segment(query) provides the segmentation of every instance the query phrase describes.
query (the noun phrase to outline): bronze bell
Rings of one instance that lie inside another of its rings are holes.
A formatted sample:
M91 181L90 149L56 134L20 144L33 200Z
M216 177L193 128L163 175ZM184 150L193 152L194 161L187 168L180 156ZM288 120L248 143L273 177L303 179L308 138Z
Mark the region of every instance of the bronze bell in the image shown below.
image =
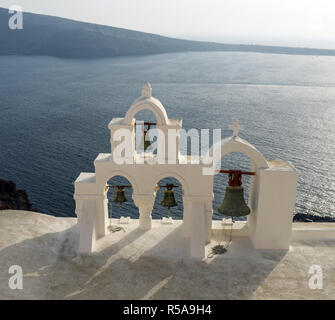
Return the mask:
M151 143L152 142L148 140L144 140L144 149L145 151L150 147Z
M139 146L139 149L142 150L146 151L150 146L151 145L151 141L150 140L146 140L146 133L141 140L141 142Z
M227 186L225 195L224 199L222 203L218 208L218 212L224 215L233 217L244 216L250 214L250 208L246 205L243 194L244 190L242 186L238 187Z
M249 215L251 211L245 202L244 197L244 190L241 179L242 175L242 171L236 171L231 170L227 173L229 173L229 186L226 187L226 191L224 199L222 203L218 208L218 212L224 215L232 217L244 216ZM251 174L250 172L245 174Z
M144 130L143 133L143 137L139 147L140 149L145 151L149 148L152 143L149 138L147 140L146 137L148 132L149 132L152 125L156 125L156 123L150 122L145 122L143 123L146 127L147 125L147 130Z
M178 205L175 199L174 194L173 188L173 184L167 184L166 187L167 188L164 193L164 197L162 201L161 200L161 205L167 207L168 207L168 215L170 218L170 208Z
M121 208L122 203L126 202L128 201L125 196L125 194L124 187L122 186L118 186L117 194L114 200L114 202L120 203L119 204Z

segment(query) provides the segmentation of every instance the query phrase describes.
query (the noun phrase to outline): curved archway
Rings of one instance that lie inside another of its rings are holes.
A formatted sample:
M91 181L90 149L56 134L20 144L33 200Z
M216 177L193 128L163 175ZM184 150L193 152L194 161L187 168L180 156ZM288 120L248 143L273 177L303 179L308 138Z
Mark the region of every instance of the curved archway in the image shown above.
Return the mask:
M243 153L239 152L231 152L224 155L221 159L217 164L216 169L218 170L222 169L227 170L240 170L249 172L253 170L253 163L251 158L247 155ZM222 202L225 196L226 188L228 185L228 174L218 174L220 173L214 175L213 180L213 191L214 195L213 204L213 220L220 220L225 217L218 212L218 208ZM248 203L249 197L250 187L252 176L244 175L242 181L244 192L244 198L247 204ZM245 217L237 217L236 220L245 220Z
M168 123L168 117L165 109L161 102L157 99L150 97L151 98L140 99L135 101L128 111L124 119L124 124L127 125L131 125L133 119L137 113L143 110L148 110L152 111L156 118L157 124L162 125L167 125Z
M150 151L150 148L147 150L144 147L144 139L153 143L155 142L157 138L155 134L156 126L152 125L148 126L149 125L145 125L145 123L155 123L156 121L156 117L154 113L150 110L148 109L144 109L136 113L136 120L134 132L135 132L135 150L138 154L145 151ZM150 130L148 135L148 130ZM155 151L157 152L157 148ZM144 136L147 135L146 137Z
M133 192L135 193L139 193L139 188L135 178L132 177L132 176L125 172L120 170L115 170L105 175L102 185L99 186L99 189L104 190L108 181L112 179L112 178L116 176L120 176L125 178L129 181L133 188Z
M207 153L204 158L207 163L209 158L210 160L210 155L214 156L213 157L213 163L215 167L220 160L226 155L230 153L235 152L241 153L247 155L251 159L253 164L256 167L253 169L257 170L261 168L270 168L266 160L263 156L255 147L245 140L238 137L231 137L222 140L213 145ZM218 154L217 150L221 151Z
M154 189L155 187L159 181L160 181L167 178L173 178L179 181L182 186L183 191L183 195L188 195L190 190L189 186L187 182L183 177L178 174L174 172L167 172L157 175L154 180L155 182L155 183L153 187Z
M153 219L161 219L164 217L168 217L168 208L161 205L161 201L163 200L166 189L167 188L163 187L155 192L155 201L153 209L152 214ZM176 201L178 205L175 207L171 207L171 217L174 219L183 220L183 197L182 188L173 188L174 196ZM182 186L181 182L177 179L173 177L165 177L157 182L158 185L166 186L164 185L168 184L172 184Z
M130 216L133 218L137 218L139 214L136 206L132 198L133 190L132 188L124 188L125 197L127 201L121 204L115 203L114 201L116 197L118 188L110 187L107 193L108 205L108 214L109 218L119 218L122 216ZM119 175L116 175L108 180L107 184L114 186L120 185L127 186L132 186L129 180L123 176Z

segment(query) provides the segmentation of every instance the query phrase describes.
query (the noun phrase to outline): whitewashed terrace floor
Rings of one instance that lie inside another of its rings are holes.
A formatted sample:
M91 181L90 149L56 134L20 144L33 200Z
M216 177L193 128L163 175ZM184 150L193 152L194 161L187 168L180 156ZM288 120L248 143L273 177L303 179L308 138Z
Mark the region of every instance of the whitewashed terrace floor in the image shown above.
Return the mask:
M124 225L125 232L121 231L111 234L99 243L99 251L90 256L77 256L76 252L78 237L75 218L58 218L30 212L16 211L1 211L0 216L0 299L335 299L335 241L307 241L293 242L288 252L252 249L246 238L235 236L227 253L199 261L190 259L185 251L181 222L177 221L172 225L163 225L158 221L154 221L152 230L145 232L138 229L138 221L133 220L130 225ZM22 265L24 275L23 290L11 290L8 286L8 270L11 265ZM323 290L312 290L307 286L310 278L309 269L312 265L320 265L323 270ZM206 248L207 255L219 239L215 238Z

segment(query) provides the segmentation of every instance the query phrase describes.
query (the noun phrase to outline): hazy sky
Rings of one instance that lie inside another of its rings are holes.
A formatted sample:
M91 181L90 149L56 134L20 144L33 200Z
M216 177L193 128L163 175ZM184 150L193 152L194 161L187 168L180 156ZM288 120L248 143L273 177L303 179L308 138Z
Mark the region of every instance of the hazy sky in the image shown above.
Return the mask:
M89 0L18 0L12 1L0 0L0 7L8 7L14 4L21 5L24 11L54 15L84 21L120 27L154 33L182 38L223 42L248 43L335 48L335 0Z

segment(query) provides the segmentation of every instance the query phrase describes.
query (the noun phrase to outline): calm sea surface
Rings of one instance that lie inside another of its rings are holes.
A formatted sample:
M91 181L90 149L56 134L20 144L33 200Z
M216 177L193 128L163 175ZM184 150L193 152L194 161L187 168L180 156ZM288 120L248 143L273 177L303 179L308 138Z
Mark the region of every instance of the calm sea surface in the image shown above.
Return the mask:
M14 181L20 188L25 189L38 211L57 216L74 216L73 183L80 172L94 172L93 161L99 152L110 152L108 124L113 117L123 117L134 99L139 96L143 82L147 80L151 82L154 96L161 100L167 111L169 117L183 119L183 128L222 128L223 138L232 134L226 127L236 118L246 127L239 135L256 146L267 159L281 159L291 161L300 172L295 213L300 213L335 216L335 57L297 56L249 53L181 53L139 57L95 60L66 60L43 57L0 57L0 178ZM222 159L222 165L226 168L250 169L249 158L237 154L232 154ZM224 197L226 177L215 177L214 218L219 218L216 209ZM126 194L129 200L121 209L113 205L113 216L125 215L138 216L138 211L131 200L130 190ZM167 215L167 210L159 205L163 195L163 190L159 190L153 212L154 219ZM182 214L182 202L180 193L177 189L176 196L180 206L172 209L174 216L180 218ZM122 182L122 178L114 177L109 183ZM247 192L250 182L246 177L244 184ZM147 116L143 111L139 118Z

